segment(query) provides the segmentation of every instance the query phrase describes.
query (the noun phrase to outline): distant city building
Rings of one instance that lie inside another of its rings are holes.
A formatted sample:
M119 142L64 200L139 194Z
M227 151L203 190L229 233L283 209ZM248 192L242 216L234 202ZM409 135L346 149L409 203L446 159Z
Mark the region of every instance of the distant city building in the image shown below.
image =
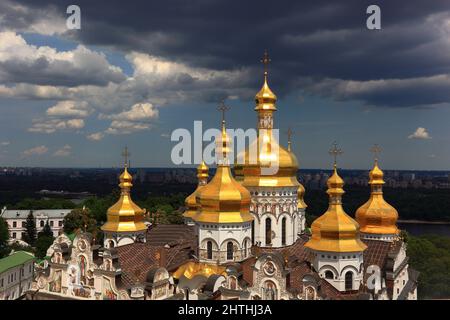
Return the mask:
M23 251L17 251L4 258L0 259L0 300L14 300L24 296L26 292L30 289L34 278L34 270L33 266L35 257L31 253Z
M26 220L30 212L33 214L35 221L37 233L38 232L42 231L47 221L55 237L57 237L62 229L64 217L71 212L71 209L54 209L32 210L23 210L7 209L5 206L1 211L0 216L5 219L8 225L9 234L11 239L22 240L26 230Z

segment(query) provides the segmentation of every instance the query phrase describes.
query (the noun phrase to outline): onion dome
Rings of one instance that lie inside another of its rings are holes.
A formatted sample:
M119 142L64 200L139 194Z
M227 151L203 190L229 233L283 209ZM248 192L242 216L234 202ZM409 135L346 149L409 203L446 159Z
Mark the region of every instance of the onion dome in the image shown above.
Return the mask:
M107 222L100 228L104 231L117 232L133 232L146 230L147 228L143 221L144 219L145 210L141 208L132 201L130 193L132 185L132 175L128 172L126 164L124 170L119 178L120 182L119 186L121 189L121 194L119 200L107 210Z
M333 174L327 181L328 188L327 192L329 196L329 207L327 211L313 222L311 228L312 235L310 240L304 245L313 250L327 252L359 252L364 250L368 247L360 240L359 233L359 224L347 214L345 212L342 206L342 199L344 182L342 178L338 175L336 166L335 164Z
M300 185L296 177L298 169L298 161L295 155L277 143L273 137L268 138L270 146L259 150L257 139L249 147L244 150L243 156L243 162L241 174L244 177L240 179L245 187L274 187L276 186L291 187ZM256 154L256 160L252 158L251 154Z
M256 105L255 109L258 114L258 138L253 141L246 149L242 151L238 158L242 162L242 169L238 167L237 174L238 178L245 187L274 187L278 186L287 187L299 186L297 179L298 163L296 156L278 143L278 139L273 135L273 114L277 109L275 105L277 98L268 85L268 76L267 65L270 60L266 51L262 60L265 66L264 77L264 82L262 88L255 96ZM243 174L244 178L240 178Z
M192 217L196 222L209 223L239 223L252 221L254 217L249 213L250 203L250 192L235 180L231 173L229 162L227 156L229 152L229 143L230 139L226 133L225 122L223 119L221 133L217 140L216 154L218 157L218 164L216 172L211 181L202 188L196 196L199 207L196 215Z
M197 171L198 185L195 191L185 199L185 205L187 209L186 210L182 215L186 218L192 218L197 212L197 210L199 206L197 202L196 196L200 191L206 184L208 179L208 173L209 169L207 165L206 165L204 161L203 160L197 168Z
M300 182L299 185L297 192L297 208L300 209L306 209L307 207L307 205L304 200L305 189L303 185Z
M276 96L270 88L268 84L268 74L267 69L264 73L264 82L262 87L258 93L256 94L255 99L256 105L255 110L270 110L275 111L277 110L275 105L277 98Z
M382 185L385 183L383 179L384 173L378 166L378 162L376 159L374 167L369 174L370 179L369 182L371 186L371 194L369 200L356 211L356 218L360 226L360 230L362 233L375 234L386 234L395 235L399 234L399 230L396 225L398 214L397 210L385 201L382 192Z

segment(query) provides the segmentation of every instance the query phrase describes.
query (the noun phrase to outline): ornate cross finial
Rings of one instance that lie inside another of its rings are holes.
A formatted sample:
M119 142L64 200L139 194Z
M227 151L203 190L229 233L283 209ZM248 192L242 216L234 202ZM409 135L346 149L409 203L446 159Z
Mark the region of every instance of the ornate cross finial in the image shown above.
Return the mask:
M260 60L264 65L264 73L266 77L268 73L268 66L271 61L270 57L269 57L267 49L264 52L263 58Z
M336 140L333 144L333 147L329 150L329 154L333 156L334 160L334 166L336 169L337 163L337 157L343 153L343 152L339 147L338 149L337 144Z
M223 99L220 104L217 108L217 110L221 112L222 114L222 124L225 123L225 112L231 109L230 108L230 107L225 105L225 103Z
M124 158L124 165L127 169L128 166L128 163L130 155L129 150L128 152L128 148L126 145L123 152L122 151L122 155Z
M374 159L376 163L378 161L378 157L381 152L382 149L381 148L378 144L374 144L374 145L370 150L374 155Z
M288 139L288 151L291 151L291 140L292 136L294 133L294 131L289 127L287 131L286 132Z

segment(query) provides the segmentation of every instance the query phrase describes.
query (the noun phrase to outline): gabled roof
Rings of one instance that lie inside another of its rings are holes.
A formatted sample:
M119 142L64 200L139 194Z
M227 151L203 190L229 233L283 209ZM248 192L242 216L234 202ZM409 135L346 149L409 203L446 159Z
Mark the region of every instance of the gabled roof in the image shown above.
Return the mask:
M6 219L26 219L28 216L30 212L32 212L34 217L40 216L43 215L50 218L64 218L65 216L66 215L72 211L72 209L53 209L31 210L27 210L5 209L4 211L3 209L1 216Z
M10 269L21 265L25 263L35 259L34 255L28 252L24 251L17 251L8 256L4 258L0 259L0 273L2 273Z

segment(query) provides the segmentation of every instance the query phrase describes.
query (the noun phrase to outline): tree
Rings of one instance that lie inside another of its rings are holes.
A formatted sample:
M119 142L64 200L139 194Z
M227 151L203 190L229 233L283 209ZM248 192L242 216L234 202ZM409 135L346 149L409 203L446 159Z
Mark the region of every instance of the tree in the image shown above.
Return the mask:
M96 220L90 216L90 212L89 209L83 208L76 208L78 209L73 209L70 213L65 216L64 220L63 225L64 232L69 234L74 232L78 229L92 233L94 236L98 233L96 222Z
M53 233L49 225L48 221L47 221L43 229L39 234L39 235L43 234L41 235L49 236L53 237Z
M10 249L8 245L9 235L7 222L2 218L0 216L0 258L2 258L8 255L10 251Z
M34 246L36 241L36 226L34 217L32 213L32 211L31 210L27 217L25 225L26 231L23 240L29 244L30 246Z
M47 222L41 232L39 232L38 237L36 243L36 252L35 254L37 258L43 259L46 255L46 253L48 249L52 244L54 240L53 234L47 220Z

